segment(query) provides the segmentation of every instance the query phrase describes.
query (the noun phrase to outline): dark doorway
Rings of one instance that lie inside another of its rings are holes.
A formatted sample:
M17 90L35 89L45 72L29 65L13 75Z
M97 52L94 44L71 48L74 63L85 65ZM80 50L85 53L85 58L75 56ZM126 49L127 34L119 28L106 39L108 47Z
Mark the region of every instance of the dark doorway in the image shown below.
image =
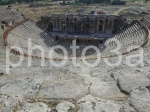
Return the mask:
M103 29L103 20L99 20L99 31L102 31Z
M59 37L57 35L55 39L57 42L59 39Z
M103 40L99 40L99 43L102 44L105 42Z
M52 31L53 29L53 24L51 23L49 23L47 30L48 31Z

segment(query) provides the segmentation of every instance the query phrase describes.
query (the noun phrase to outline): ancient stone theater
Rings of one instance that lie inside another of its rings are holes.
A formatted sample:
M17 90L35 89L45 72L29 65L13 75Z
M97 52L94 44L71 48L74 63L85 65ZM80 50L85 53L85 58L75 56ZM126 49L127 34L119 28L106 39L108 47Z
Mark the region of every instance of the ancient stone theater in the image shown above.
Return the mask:
M71 13L63 14L52 14L41 17L41 20L36 23L33 21L22 17L19 22L15 20L15 17L11 19L14 21L7 21L7 19L2 20L3 25L2 23L1 28L6 29L4 33L3 38L5 45L10 46L8 47L14 46L18 46L24 49L24 56L29 56L27 47L28 43L27 42L30 37L32 45L39 45L45 48L45 59L48 59L48 55L49 51L52 47L56 45L60 45L66 48L69 56L72 56L72 51L69 46L72 44L72 40L76 40L77 44L81 47L77 51L77 55L79 56L84 48L89 45L93 45L99 48L103 57L112 57L117 55L110 54L110 51L114 49L117 46L113 39L117 39L121 44L120 53L122 54L126 54L131 51L126 51L129 46L137 46L141 47L141 46L145 45L148 40L149 32L149 15L145 16L142 20L133 20L128 24L126 19L120 16L116 15L110 15L92 12L91 13L69 14ZM86 59L95 59L95 49L90 49L86 53L88 57ZM41 51L38 49L32 49L35 51L30 56L36 58L40 58ZM55 54L64 54L60 49L55 49L54 57L55 59L55 55L58 59L62 59ZM111 38L111 40L107 46L105 44L106 41ZM13 51L18 54L20 54L15 48ZM132 51L136 49L131 49ZM7 23L6 25L3 23Z

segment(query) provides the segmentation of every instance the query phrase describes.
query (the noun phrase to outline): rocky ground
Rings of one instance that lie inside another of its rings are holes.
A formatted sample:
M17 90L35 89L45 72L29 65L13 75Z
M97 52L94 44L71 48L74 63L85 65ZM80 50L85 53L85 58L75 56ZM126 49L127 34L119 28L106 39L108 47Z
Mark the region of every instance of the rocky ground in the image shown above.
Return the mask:
M139 66L135 67L128 67L125 63L125 55L123 61L121 65L116 67L111 67L105 64L102 59L100 64L94 68L85 66L81 61L77 62L82 66L78 67L73 66L72 62L68 61L66 65L59 68L51 66L48 61L45 61L46 65L45 67L40 67L40 60L32 60L32 66L30 67L27 66L27 58L25 58L22 64L17 67L9 66L10 74L6 74L6 60L5 47L2 42L2 39L0 39L0 112L149 112L150 110L150 59L149 48L150 42L145 46L144 65ZM10 58L11 62L17 62L20 57L10 53ZM110 61L113 61L117 58L111 58ZM133 59L133 62L137 61L137 59ZM129 55L137 53L138 52L134 52Z
M70 60L66 65L62 67L55 67L51 65L48 61L45 61L45 67L40 67L40 60L32 60L32 66L28 68L28 59L24 58L23 62L20 66L16 67L9 65L10 74L6 74L6 50L3 44L1 36L0 39L0 112L150 112L150 55L149 51L150 45L150 40L144 48L144 64L136 67L130 67L125 64L125 60L128 55L132 55L138 52L134 52L129 54L123 57L123 61L120 66L115 67L111 67L105 64L103 60L95 68L85 66L81 61L77 61L80 65L80 67L75 67ZM15 10L19 8L19 10L30 17L30 15L35 16L30 18L36 18L42 14L44 9L39 9L33 10L32 8L28 9L24 6L19 6L14 8ZM59 5L58 7L46 8L50 9L44 13L51 13L54 9L58 12L66 12L70 6L67 6L62 9L61 10ZM10 53L10 60L15 63L19 60L19 56ZM95 9L100 6L92 7L94 6L88 6L86 7L82 7L90 10ZM109 58L110 61L114 62L117 58ZM136 63L137 59L136 59L131 60ZM72 8L71 12L75 12ZM39 15L39 11L42 12ZM0 30L0 34L2 33Z

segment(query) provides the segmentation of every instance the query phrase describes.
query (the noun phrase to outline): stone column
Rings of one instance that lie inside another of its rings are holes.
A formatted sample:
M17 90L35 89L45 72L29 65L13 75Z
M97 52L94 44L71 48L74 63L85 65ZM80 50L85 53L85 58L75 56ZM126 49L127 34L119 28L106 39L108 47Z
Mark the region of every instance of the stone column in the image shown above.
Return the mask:
M58 30L58 25L57 20L58 22L58 18L56 16L56 27Z
M65 30L66 32L68 27L67 26L67 16L65 19Z
M114 19L112 21L112 26L111 31L113 31Z
M99 20L98 18L96 22L97 22L96 26L97 24L96 29L97 27L96 32L97 34L99 27L98 29L99 24Z
M61 27L61 18L59 19L60 27L60 32L62 30Z
M105 30L105 18L103 21L103 33Z

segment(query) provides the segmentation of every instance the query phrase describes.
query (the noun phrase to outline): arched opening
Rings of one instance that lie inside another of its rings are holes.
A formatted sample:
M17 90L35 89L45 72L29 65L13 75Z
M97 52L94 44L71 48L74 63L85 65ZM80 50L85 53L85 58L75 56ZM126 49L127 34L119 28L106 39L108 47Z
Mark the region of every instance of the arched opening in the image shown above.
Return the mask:
M59 36L56 36L55 39L57 42L59 40Z
M102 44L104 43L104 40L99 40L99 43Z

